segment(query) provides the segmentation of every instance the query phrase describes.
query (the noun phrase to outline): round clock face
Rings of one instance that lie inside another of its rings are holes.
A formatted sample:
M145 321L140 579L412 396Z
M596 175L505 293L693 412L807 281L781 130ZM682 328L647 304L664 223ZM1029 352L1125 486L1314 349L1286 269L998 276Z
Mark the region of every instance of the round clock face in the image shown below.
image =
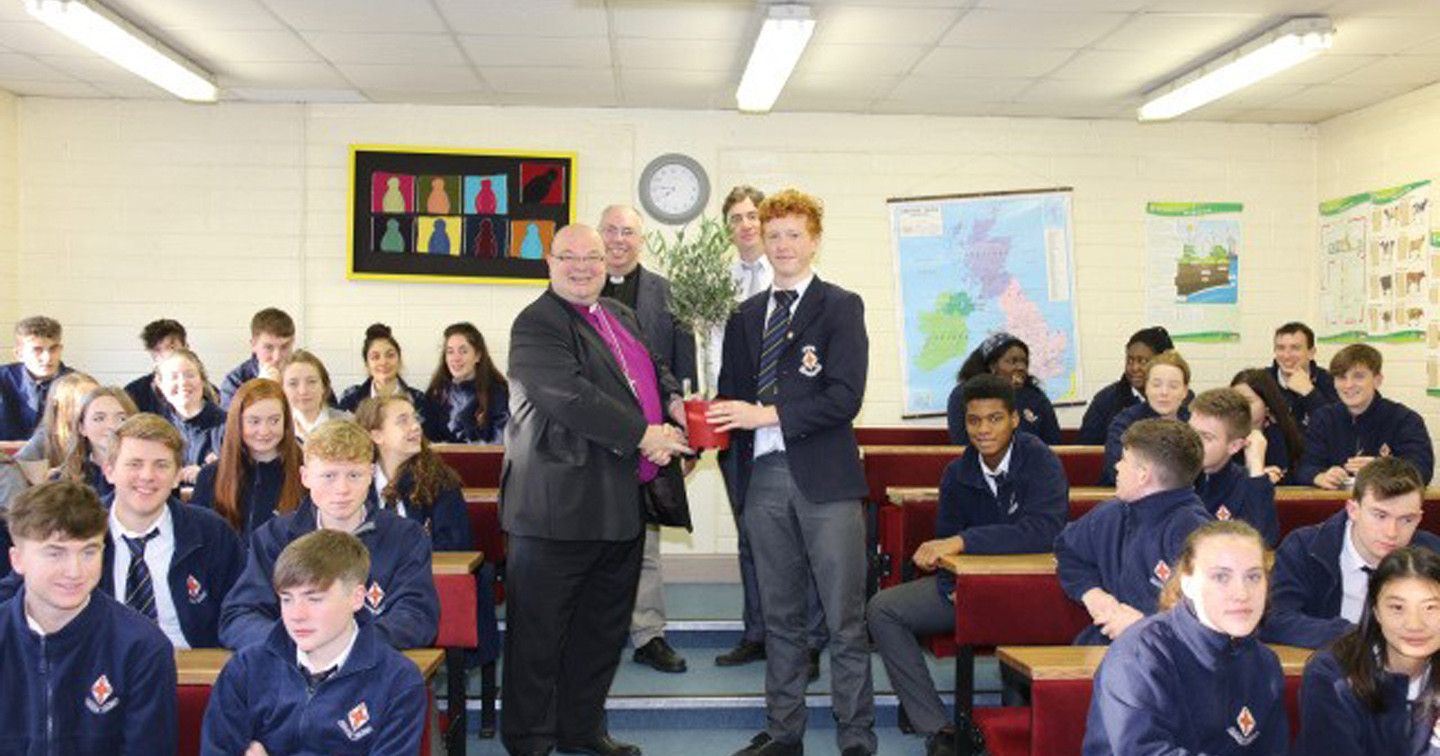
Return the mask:
M655 159L645 168L640 179L639 193L642 203L649 214L662 222L680 224L687 222L702 213L709 198L708 176L698 162L687 156L678 154L667 154Z

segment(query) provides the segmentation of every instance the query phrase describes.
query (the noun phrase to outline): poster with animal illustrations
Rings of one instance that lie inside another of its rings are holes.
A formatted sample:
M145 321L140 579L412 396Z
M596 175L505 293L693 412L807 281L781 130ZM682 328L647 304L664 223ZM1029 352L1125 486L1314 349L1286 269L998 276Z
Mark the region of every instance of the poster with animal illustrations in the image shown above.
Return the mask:
M525 153L352 144L348 277L472 283L543 283L549 278L542 254L555 230L574 220L575 155L571 153Z
M1422 181L1327 201L1320 204L1320 340L1331 344L1357 341L1414 342L1426 339L1432 313L1440 314L1433 301L1435 263L1430 248L1429 198L1430 182Z

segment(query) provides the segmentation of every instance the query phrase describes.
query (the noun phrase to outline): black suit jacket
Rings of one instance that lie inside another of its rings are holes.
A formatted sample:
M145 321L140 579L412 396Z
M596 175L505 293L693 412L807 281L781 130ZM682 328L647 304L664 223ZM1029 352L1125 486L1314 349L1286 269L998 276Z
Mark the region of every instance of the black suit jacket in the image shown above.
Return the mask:
M696 388L696 347L693 334L683 324L676 320L670 309L671 301L670 284L664 277L638 266L639 277L637 282L636 313L653 349L666 363L678 381L690 379L692 388Z
M802 494L812 502L858 499L868 493L852 424L862 405L868 368L868 338L865 327L863 301L858 295L815 277L799 302L777 364L779 396L775 404L784 436L790 472ZM727 323L718 385L720 397L756 402L760 351L770 291L765 291L745 301ZM743 509L753 463L754 431L732 431L730 453L724 457L736 510Z
M519 314L513 322L509 352L510 420L506 427L506 452L501 481L500 504L503 529L510 534L560 540L628 541L643 533L638 478L639 444L647 425L640 406L605 339L567 302L549 289ZM633 311L616 300L601 298L601 305L649 349L656 371L663 405L680 392L676 381L654 351Z

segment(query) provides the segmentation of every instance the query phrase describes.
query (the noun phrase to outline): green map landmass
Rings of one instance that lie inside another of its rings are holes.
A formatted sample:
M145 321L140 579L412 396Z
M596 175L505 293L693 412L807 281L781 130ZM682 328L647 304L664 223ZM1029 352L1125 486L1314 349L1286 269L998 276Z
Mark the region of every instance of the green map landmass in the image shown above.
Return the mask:
M958 292L943 295L939 298L935 309L921 313L919 329L926 339L915 360L916 366L921 372L933 370L951 360L964 357L968 341L967 318L976 310L967 292Z

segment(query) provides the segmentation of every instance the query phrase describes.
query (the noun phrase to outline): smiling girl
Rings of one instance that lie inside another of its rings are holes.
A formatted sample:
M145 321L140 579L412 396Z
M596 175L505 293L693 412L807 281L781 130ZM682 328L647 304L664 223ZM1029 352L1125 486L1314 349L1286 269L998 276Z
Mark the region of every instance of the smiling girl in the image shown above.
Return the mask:
M1145 401L1120 412L1111 423L1108 430L1099 486L1115 486L1115 466L1123 450L1121 439L1126 429L1139 420L1162 417L1189 421L1187 404L1192 395L1189 390L1191 375L1190 366L1177 351L1171 350L1152 357L1146 369Z
M184 464L180 478L181 483L194 483L200 467L216 458L223 442L226 415L214 400L204 366L199 357L187 349L176 349L159 363L156 368L157 384L168 405L164 417L180 430L185 442Z
M427 429L428 438L437 442L480 444L502 444L505 425L509 417L509 399L508 382L494 364L479 330L468 321L449 325L444 332L444 349L427 391L428 400L436 410Z
M396 395L407 396L423 417L427 416L428 404L422 392L409 386L402 378L403 366L402 351L389 326L381 323L374 323L366 331L362 352L368 377L361 383L347 388L343 393L339 402L339 408L347 412L354 413L361 402L368 398L380 398Z
M233 397L226 421L224 437L217 461L205 465L198 474L191 503L212 508L234 528L248 547L253 530L277 514L289 513L297 507L303 494L299 476L300 450L294 436L289 410L280 385L269 379L257 378L242 384Z

